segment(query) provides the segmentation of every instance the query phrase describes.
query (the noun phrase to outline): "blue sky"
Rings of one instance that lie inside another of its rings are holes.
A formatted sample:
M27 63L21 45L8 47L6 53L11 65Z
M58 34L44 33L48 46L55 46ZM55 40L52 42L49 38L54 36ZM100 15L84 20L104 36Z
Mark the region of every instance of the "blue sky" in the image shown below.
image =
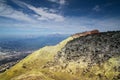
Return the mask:
M97 29L101 31L107 31L120 30L120 0L0 0L0 37L21 36L27 36L31 35L36 36L42 35L59 33L62 34L73 34L79 32L88 31L90 30Z

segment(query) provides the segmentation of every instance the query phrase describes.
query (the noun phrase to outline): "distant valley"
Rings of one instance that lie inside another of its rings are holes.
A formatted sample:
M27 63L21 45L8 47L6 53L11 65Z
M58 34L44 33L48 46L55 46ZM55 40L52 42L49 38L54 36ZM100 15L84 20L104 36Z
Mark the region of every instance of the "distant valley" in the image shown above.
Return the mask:
M35 51L35 50L39 50L38 49L43 47L47 45L54 45L65 39L65 38L69 36L67 35L53 34L55 35L49 35L37 37L35 38L36 37L30 38L10 38L0 39L0 72L4 72L5 70L10 68L10 67L14 65L22 59L24 58L29 54Z

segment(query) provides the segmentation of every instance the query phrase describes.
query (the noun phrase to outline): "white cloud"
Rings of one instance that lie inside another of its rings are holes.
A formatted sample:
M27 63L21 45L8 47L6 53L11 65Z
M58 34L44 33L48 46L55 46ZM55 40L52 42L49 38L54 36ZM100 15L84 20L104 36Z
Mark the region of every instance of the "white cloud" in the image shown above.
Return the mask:
M29 15L26 14L21 11L18 11L14 9L5 3L6 2L1 2L0 5L0 16L9 18L18 20L23 21L32 21L34 20L30 18Z
M22 8L27 7L28 7L28 8L36 13L37 14L32 14L35 19L39 20L43 20L52 21L50 20L55 21L64 21L64 16L63 16L59 14L57 14L58 11L50 8L42 7L37 8L33 6L20 1L14 1L14 0L12 1L21 7L24 7Z
M120 30L120 22L119 24L120 19L119 21L120 17L118 20L115 18L108 18L100 19L96 19L85 17L68 17L64 20L66 21L60 22L52 22L40 21L36 23L16 23L4 24L3 22L4 28L5 26L5 25L9 27L13 26L11 27L14 28L19 28L23 30L25 30L29 29L35 31L33 32L32 33L36 32L35 33L37 32L36 36L37 35L39 35L43 33L44 34L49 34L53 32L55 33L60 32L58 33L68 34L72 34L80 32L88 31L90 30L97 29L101 31L109 31L116 30ZM25 26L29 26L29 28L27 27ZM0 25L2 25L1 22ZM36 14L35 16L37 17ZM41 17L40 19L42 19ZM44 21L44 18L43 19Z
M33 10L36 14L36 18L39 20L49 20L60 21L64 21L64 17L58 14L51 12L54 11L55 13L55 10L50 11L50 9L46 8L39 8L41 7L37 8L36 7L26 4L25 4L29 9Z
M95 5L97 6L94 6L92 10L97 11L95 12L99 12L101 9L99 5Z
M66 1L65 0L61 0L58 2L62 5L66 3Z
M48 1L60 4L61 5L63 5L67 2L64 0L48 0Z
M41 7L37 8L33 6L32 6L20 1L15 1L16 4L23 7L24 9L24 7L28 7L28 8L36 13L37 14L30 14L33 16L28 15L28 14L21 11L16 10L11 7L12 6L7 5L5 1L0 1L0 16L4 17L18 20L22 21L35 22L46 20L49 21L59 21L57 22L62 21L64 21L64 17L62 15L58 14L57 15L57 10L46 8Z

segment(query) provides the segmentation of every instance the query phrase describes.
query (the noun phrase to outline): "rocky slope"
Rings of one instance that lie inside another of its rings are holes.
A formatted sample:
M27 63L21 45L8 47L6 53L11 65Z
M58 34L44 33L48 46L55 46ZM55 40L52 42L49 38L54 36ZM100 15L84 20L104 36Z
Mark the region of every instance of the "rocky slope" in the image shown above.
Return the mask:
M120 55L120 32L109 32L107 33L95 34L82 37L75 39L67 43L65 47L57 54L57 59L65 57L64 58L63 60L68 61L78 61L79 59L83 59L84 62L88 62L90 66L91 65L96 64L100 64L108 60L113 57L116 57Z
M120 78L120 31L115 31L117 32L107 32L96 34L92 34L75 38L71 37L70 37L62 42L55 46L48 46L41 49L35 52L27 57L21 61L16 65L10 69L0 75L0 80L119 80Z

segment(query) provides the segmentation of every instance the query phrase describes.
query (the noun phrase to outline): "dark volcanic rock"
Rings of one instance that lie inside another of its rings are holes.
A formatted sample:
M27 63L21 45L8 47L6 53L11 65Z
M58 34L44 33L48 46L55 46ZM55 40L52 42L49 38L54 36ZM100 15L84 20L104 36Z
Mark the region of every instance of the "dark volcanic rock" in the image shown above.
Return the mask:
M97 34L93 34L77 38L67 43L65 47L59 52L58 53L56 56L56 59L61 59L59 58L64 57L65 61L76 61L82 58L84 62L90 62L90 64L98 64L102 63L112 57L120 56L120 31L115 31L117 32L105 32Z

